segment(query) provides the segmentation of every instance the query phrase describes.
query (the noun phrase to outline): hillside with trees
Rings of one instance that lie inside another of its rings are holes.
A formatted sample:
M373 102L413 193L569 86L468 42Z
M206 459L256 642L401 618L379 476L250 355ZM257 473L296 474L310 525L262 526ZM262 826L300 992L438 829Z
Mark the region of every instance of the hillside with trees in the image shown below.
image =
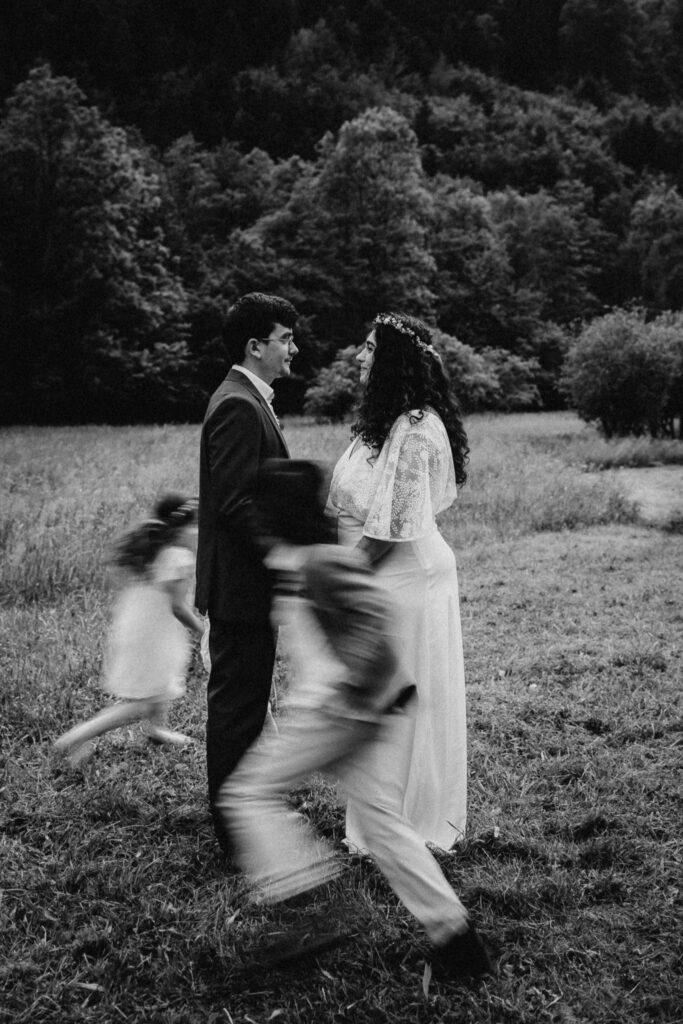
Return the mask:
M229 302L246 290L274 291L292 300L302 313L295 377L280 384L280 409L339 416L353 391L352 352L374 311L395 308L427 318L466 409L557 408L571 391L564 362L572 341L614 310L638 309L629 322L678 324L683 300L683 10L675 0L397 0L263 0L5 0L0 15L0 294L0 417L4 423L196 419L225 368L220 343L221 318ZM673 376L664 388L680 388L680 360L671 359Z

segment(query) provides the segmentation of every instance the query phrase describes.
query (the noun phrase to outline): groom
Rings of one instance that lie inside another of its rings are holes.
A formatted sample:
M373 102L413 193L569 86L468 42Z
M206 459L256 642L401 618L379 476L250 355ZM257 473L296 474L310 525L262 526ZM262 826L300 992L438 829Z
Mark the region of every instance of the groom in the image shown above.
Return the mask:
M289 457L287 446L272 408L273 380L290 374L291 360L298 350L292 335L298 312L288 301L276 296L252 292L238 299L227 313L223 335L231 370L209 401L201 433L196 606L210 617L209 650L211 665L207 695L207 760L209 799L219 843L228 850L222 825L214 807L220 786L261 731L267 711L275 654L275 640L270 620L271 591L269 577L251 538L249 519L258 470L265 459Z

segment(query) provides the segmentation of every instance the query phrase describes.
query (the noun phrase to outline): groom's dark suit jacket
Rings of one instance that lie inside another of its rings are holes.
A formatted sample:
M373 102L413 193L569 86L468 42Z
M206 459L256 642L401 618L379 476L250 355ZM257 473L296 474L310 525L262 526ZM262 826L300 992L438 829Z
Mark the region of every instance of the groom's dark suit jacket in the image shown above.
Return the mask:
M199 531L197 558L197 585L195 601L200 611L210 613L209 648L211 667L207 689L207 761L209 796L212 809L220 786L261 731L268 706L275 653L275 640L270 619L271 588L268 575L249 533L249 510L260 465L266 459L288 457L287 445L265 399L245 375L233 368L210 399L202 430L200 456ZM214 812L214 823L220 843L225 846L227 841L222 823Z
M199 610L225 622L262 620L268 617L270 605L270 588L268 576L249 533L249 508L260 464L266 459L287 457L289 453L284 439L265 400L247 377L238 370L232 369L211 397L202 428L200 459L199 531L197 557L197 585L195 602Z

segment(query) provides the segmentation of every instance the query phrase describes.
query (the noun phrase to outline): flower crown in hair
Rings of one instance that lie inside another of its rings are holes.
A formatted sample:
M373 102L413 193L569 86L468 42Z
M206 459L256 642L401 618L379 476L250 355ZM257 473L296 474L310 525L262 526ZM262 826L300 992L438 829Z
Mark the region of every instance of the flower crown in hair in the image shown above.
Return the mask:
M411 341L419 350L431 353L435 353L434 347L430 344L425 343L417 334L415 331L393 314L389 313L379 313L374 320L374 324L379 325L386 325L390 326L411 340Z

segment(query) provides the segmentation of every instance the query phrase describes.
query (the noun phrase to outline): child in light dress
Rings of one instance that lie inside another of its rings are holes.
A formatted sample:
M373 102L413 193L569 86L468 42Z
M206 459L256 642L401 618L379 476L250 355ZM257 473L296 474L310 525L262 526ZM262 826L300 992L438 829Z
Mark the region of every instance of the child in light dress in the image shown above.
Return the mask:
M168 707L171 701L185 693L185 679L190 657L189 629L202 636L205 622L192 610L188 598L195 565L197 505L195 500L169 493L154 508L154 516L122 537L116 547L113 562L125 573L125 582L115 604L104 658L102 688L121 700L90 719L77 725L56 740L54 747L75 765L84 760L92 750L92 739L104 733L139 720L145 721L152 742L178 745L189 743L189 738L166 727Z

